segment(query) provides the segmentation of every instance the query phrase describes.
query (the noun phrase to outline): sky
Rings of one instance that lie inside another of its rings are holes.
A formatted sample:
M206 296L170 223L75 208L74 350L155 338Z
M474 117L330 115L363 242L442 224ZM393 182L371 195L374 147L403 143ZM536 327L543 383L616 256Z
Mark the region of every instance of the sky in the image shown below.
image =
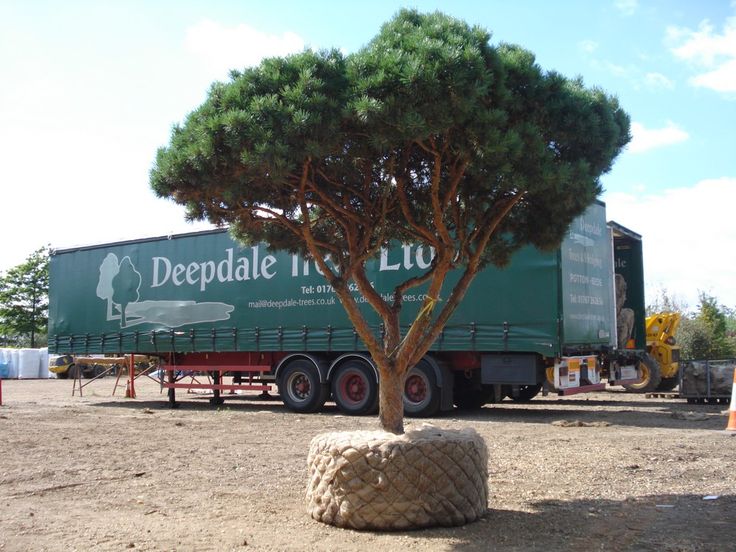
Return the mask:
M647 298L650 303L664 291L691 309L696 308L700 291L716 297L723 306L736 307L736 0L578 0L392 1L351 2L339 1L94 1L0 0L0 273L16 265L41 246L61 248L208 229L207 223L185 223L183 208L154 195L147 182L157 149L168 144L172 127L204 101L212 81L227 80L229 70L258 64L263 57L285 55L307 49L339 48L348 55L366 44L399 9L439 10L491 31L491 43L516 43L534 52L540 66L583 81L616 96L632 119L632 140L602 180L608 218L643 235Z

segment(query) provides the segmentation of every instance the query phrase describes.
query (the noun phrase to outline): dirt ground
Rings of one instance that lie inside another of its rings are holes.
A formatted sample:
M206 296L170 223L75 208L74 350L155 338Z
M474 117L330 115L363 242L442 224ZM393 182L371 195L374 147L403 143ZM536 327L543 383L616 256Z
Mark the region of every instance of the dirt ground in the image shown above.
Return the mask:
M107 377L86 387L82 398L71 396L72 382L62 380L4 381L0 421L0 551L64 550L221 550L250 551L314 550L549 551L638 550L651 551L736 550L736 437L723 432L727 419L724 405L691 405L675 399L652 399L615 391L567 398L538 397L528 404L500 403L473 413L449 413L427 422L446 428L474 427L485 439L489 448L490 497L487 514L479 521L460 528L444 528L398 533L359 532L334 528L312 520L305 514L306 458L310 438L324 431L377 428L377 417L348 418L330 406L321 414L301 415L288 412L280 402L259 400L255 395L229 397L223 406L212 407L204 396L179 392L180 409L170 410L156 382L139 380L136 400L111 395L115 379Z

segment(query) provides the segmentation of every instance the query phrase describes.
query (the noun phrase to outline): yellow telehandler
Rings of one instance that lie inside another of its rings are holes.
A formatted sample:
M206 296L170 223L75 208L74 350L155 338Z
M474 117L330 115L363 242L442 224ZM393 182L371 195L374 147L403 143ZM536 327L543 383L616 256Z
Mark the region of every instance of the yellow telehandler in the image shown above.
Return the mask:
M658 391L670 391L676 387L678 383L680 348L676 343L675 334L681 319L681 314L674 312L656 313L646 318L646 331L647 351L649 355L655 362L641 362L639 367L641 374L641 382L634 384L630 384L625 386L628 391L639 393Z

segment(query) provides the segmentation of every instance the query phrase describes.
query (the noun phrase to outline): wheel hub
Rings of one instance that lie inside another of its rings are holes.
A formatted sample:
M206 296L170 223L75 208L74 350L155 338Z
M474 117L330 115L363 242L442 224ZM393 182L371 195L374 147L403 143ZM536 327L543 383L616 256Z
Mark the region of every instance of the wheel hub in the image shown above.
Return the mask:
M413 375L408 378L405 387L405 394L410 401L417 403L421 402L426 397L427 389L424 380L420 377Z
M293 392L294 396L300 399L304 399L308 397L310 392L311 387L308 378L303 375L298 375L293 379L291 388Z
M363 379L358 374L347 377L344 387L344 393L347 398L354 402L360 402L365 398L366 390Z

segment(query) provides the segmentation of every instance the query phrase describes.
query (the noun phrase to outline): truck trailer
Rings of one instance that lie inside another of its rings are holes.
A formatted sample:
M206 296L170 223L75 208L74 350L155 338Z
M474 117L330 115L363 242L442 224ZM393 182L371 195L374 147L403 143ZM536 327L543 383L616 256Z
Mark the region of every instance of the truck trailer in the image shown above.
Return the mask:
M378 372L334 292L312 260L261 245L244 245L234 240L225 228L207 231L51 251L50 266L49 347L54 354L146 355L160 357L171 406L176 405L176 389L197 387L213 392L213 402L222 402L225 391L252 389L268 390L275 384L286 407L297 412L318 412L330 397L346 414L365 414L377 410ZM617 224L606 222L605 204L596 202L572 224L560 248L547 253L528 246L518 251L506 268L488 267L481 271L429 353L409 372L403 389L406 415L431 416L442 410L476 407L508 397L520 401L530 400L543 389L568 394L639 382L640 364L653 362L646 352L646 343L641 236ZM417 244L399 244L383 249L366 267L374 287L389 298L398 283L430 266L433 251ZM421 287L405 294L402 327L405 331L425 299ZM379 318L373 314L355 286L353 291L378 337L383 333ZM213 377L204 383L183 383L180 374L205 372ZM450 274L444 287L448 290L460 274Z

